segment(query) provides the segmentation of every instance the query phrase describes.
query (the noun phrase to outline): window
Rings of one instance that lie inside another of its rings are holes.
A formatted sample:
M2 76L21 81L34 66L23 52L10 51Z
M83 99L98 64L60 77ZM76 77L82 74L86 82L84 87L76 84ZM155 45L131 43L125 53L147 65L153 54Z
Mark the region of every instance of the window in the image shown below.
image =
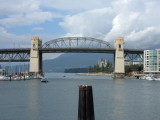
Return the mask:
M35 48L35 44L33 44L33 48Z

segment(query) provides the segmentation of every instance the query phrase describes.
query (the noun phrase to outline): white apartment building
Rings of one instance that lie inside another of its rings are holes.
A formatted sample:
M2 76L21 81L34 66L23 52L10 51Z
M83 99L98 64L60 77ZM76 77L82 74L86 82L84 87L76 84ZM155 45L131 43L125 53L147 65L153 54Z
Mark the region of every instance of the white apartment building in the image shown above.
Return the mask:
M99 59L98 63L99 67L103 67L101 66L106 67L107 65L107 60L105 59Z
M144 73L160 73L160 49L156 49L154 50L144 50Z

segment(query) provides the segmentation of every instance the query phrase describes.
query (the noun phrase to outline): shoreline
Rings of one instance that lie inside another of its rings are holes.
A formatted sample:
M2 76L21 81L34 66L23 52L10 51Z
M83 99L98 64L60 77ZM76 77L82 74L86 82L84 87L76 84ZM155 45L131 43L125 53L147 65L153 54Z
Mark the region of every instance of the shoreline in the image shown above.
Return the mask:
M81 75L94 76L110 76L111 78L112 74L113 73L104 73L101 72L97 73L77 73L77 75Z
M104 73L101 72L97 73L77 73L75 74L80 75L93 76L105 76L112 77L113 74L111 73ZM136 78L134 76L130 76L130 77L129 76L125 76L124 79L129 78L135 79L133 78Z

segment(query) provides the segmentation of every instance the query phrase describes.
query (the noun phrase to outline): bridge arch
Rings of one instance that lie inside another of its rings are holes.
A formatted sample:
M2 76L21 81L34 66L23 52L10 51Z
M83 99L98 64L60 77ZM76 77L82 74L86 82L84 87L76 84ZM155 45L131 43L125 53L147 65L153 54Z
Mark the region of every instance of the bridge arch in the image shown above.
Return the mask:
M110 44L107 42L102 40L89 37L62 37L64 38L60 38L52 40L51 40L47 42L42 45L42 48L111 48Z

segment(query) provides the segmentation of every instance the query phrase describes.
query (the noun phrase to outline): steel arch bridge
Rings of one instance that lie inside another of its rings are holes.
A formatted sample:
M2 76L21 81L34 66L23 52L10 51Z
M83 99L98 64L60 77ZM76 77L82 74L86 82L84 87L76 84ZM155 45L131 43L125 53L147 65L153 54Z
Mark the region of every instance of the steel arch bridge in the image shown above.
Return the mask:
M87 37L62 37L64 38L60 38L52 40L51 40L47 42L42 45L42 48L111 48L111 46L108 42L98 39Z
M89 37L62 37L64 38L60 38L48 41L38 48L40 54L45 53L67 53L74 52L79 53L77 52L94 53L110 53L115 54L115 50L113 46L110 45L110 43L103 40L93 38ZM13 49L0 49L0 62L10 62L8 61L15 62L25 62L30 61L30 49L32 48L17 48ZM125 61L143 61L143 50L128 49L124 49L124 55Z

